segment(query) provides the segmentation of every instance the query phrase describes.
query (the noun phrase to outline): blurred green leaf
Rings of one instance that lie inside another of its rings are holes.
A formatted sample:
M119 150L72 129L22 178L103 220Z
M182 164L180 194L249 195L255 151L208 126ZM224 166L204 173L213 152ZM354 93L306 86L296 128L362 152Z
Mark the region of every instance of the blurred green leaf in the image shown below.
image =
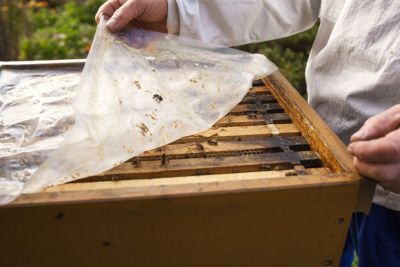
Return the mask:
M89 0L85 1L70 1L64 4L51 3L52 8L46 8L30 9L28 15L31 23L32 35L23 37L20 43L20 59L25 60L54 59L83 58L87 56L95 31L96 25L94 21L94 17L98 8L104 1L100 0Z
M94 22L94 17L98 9L105 0L73 0L69 1L63 0L49 0L47 8L30 8L25 11L29 21L30 34L26 34L20 39L19 46L19 58L25 60L54 59L83 58L87 56L95 31L96 25ZM238 48L253 53L260 53L264 54L278 66L282 72L300 92L304 95L306 86L304 75L307 58L317 31L318 24L311 29L307 31L288 38L266 42L241 46Z
M239 49L254 53L260 53L265 55L278 66L285 77L304 95L306 94L306 84L304 74L307 60L314 40L318 29L318 24L309 30L304 32L287 38L255 44L250 44L238 47Z

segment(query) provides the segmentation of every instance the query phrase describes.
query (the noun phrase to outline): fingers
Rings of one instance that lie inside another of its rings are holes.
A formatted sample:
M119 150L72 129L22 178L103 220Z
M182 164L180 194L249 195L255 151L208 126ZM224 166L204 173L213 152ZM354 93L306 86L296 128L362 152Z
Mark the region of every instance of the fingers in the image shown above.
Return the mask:
M107 22L106 24L109 31L112 32L116 32L121 30L127 26L130 22L136 18L137 18L144 12L144 8L140 1L134 0L128 0L128 1L115 11Z
M95 17L96 22L99 23L101 18L99 17L104 16L109 19L106 24L108 29L112 32L120 31L129 24L129 22L138 17L140 9L138 10L139 5L139 1L133 0L109 0L102 5L99 9Z
M396 193L400 193L400 109L400 105L396 105L391 108L367 120L361 129L350 138L352 142L349 146L349 152L354 156L353 161L354 166L359 173L376 180L383 188Z
M168 9L168 5L167 0L151 0L153 1L145 0L109 0L100 7L95 17L97 23L99 23L102 16L103 16L107 19L106 26L110 32L117 32L123 30L127 25L132 23L149 30L163 32L167 32L166 22Z
M384 137L367 141L357 141L350 144L348 148L349 152L353 155L366 162L375 163L391 163L400 162L400 129L392 132L388 134Z
M396 105L386 111L379 114L367 120L361 129L352 136L351 139L352 142L364 140L369 140L385 136L388 133L396 129L400 126L400 105Z
M106 18L110 18L118 8L119 8L128 0L108 0L99 8L95 16L95 20L98 25L100 23L100 19L102 15L106 17Z
M375 180L384 188L392 192L400 193L400 163L383 164L377 163L368 163L363 161L356 157L354 157L353 162L354 166L359 173L365 176Z

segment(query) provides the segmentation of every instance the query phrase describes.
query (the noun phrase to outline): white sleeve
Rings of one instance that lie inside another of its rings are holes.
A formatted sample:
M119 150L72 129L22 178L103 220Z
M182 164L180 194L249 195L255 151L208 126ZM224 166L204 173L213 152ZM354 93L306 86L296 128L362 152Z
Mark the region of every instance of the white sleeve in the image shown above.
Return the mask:
M305 30L313 26L318 18L320 8L321 0L168 0L168 10L167 26L170 33L178 33L182 36L200 40L211 43L231 46L264 41L285 37Z

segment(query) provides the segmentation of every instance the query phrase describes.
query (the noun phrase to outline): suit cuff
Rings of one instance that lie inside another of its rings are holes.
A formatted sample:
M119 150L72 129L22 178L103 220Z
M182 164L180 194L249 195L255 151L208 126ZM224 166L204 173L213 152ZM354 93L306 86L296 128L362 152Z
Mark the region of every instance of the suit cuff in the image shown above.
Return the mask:
M179 16L179 11L178 6L176 2L176 0L168 0L168 5L167 24L167 29L169 34L179 34L180 23Z

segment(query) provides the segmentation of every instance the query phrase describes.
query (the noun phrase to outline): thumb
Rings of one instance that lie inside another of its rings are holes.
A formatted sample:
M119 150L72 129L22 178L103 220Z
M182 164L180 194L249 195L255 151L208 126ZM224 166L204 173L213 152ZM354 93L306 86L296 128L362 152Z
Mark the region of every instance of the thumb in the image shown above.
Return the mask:
M136 0L129 0L119 8L115 11L111 18L107 21L106 25L109 31L112 32L117 32L122 30L133 20L140 16L139 15L143 13L144 10L143 5L139 5L140 1Z
M378 138L382 137L400 127L400 105L395 105L389 109L368 119L358 132L355 133L351 138L352 142L356 141L369 140Z

